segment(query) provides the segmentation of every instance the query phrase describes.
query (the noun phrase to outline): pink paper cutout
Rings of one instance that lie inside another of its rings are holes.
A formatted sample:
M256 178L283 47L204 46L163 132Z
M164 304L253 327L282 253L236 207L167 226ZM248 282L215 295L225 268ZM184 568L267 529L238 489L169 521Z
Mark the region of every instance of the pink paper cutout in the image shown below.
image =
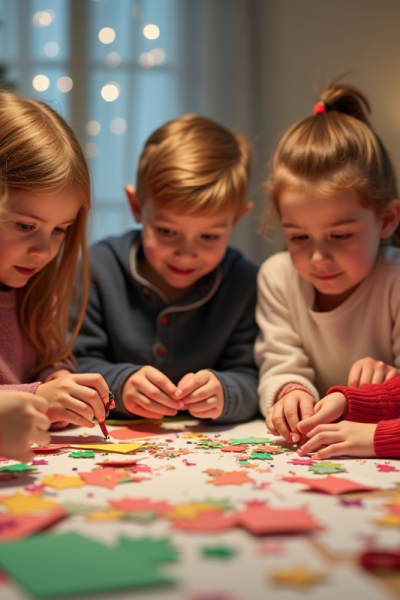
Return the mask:
M177 519L173 521L174 528L187 531L208 532L222 531L236 526L237 523L235 515L225 516L221 510L215 510L211 511L200 511L194 519Z
M31 535L54 524L63 518L68 514L65 508L61 507L56 507L47 511L43 514L21 514L17 515L5 514L0 514L0 542L11 541L22 539Z
M348 479L330 475L325 476L327 477L319 477L318 479L302 477L283 477L283 481L294 482L300 482L308 485L310 489L334 495L337 495L350 492L365 491L371 491L377 489L376 487L362 485Z
M245 483L253 483L256 481L248 476L247 471L236 471L228 472L218 475L214 476L212 480L207 482L217 486L226 485L241 485Z
M294 458L291 460L287 462L294 465L305 465L309 466L315 464L316 461L311 459Z
M126 497L119 500L109 500L109 505L114 509L129 513L146 512L151 512L162 516L166 513L171 511L175 508L167 502L163 501L154 502L146 498L132 498Z
M128 427L124 427L108 432L112 438L120 440L127 440L139 438L152 437L156 436L157 434L153 432L144 430L143 431L137 430L132 429Z
M314 519L307 511L306 507L302 507L298 509L275 509L268 506L261 506L247 505L246 509L240 512L235 513L235 517L240 525L253 534L259 535L270 534L293 533L299 533L316 530L321 530L325 527Z
M127 477L131 478L131 472L123 469L117 469L110 467L100 469L89 472L78 472L78 474L87 484L91 485L95 485L107 488L112 489L122 480L127 478Z
M383 464L379 464L378 463L377 468L379 472L388 472L399 471L396 467L389 465Z
M135 465L139 461L144 460L145 457L138 457L140 458L122 459L116 459L100 461L95 463L97 465L108 467L127 467Z

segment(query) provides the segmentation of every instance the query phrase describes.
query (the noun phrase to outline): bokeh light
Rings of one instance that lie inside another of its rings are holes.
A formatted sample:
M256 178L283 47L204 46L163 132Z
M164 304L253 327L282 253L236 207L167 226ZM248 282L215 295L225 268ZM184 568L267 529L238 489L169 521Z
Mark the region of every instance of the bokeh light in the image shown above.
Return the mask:
M148 39L153 40L158 38L160 34L160 30L158 26L154 24L148 24L143 27L143 35Z
M37 28L49 26L54 20L56 15L54 10L50 9L45 10L36 12L32 17L32 25Z
M41 92L45 91L49 88L50 84L50 79L46 76L42 74L38 74L40 75L35 76L32 81L33 88L37 91Z
M101 129L101 125L98 121L94 120L90 120L86 125L86 131L89 135L94 136L98 135L100 133Z
M58 43L53 41L49 41L51 42L47 42L44 46L44 52L47 56L52 57L56 56L59 53L60 47Z
M125 119L121 118L114 118L110 123L110 130L113 134L120 135L124 133L125 133L127 126Z
M57 84L57 88L62 92L66 93L70 91L72 89L73 85L73 80L68 76L63 76L58 79Z
M94 158L99 152L99 147L93 142L87 142L85 146L85 155L87 159Z
M102 87L101 91L101 95L104 100L108 102L110 102L114 101L119 97L120 91L119 85L115 82L110 82L108 83Z
M118 67L121 63L121 59L120 55L116 52L111 52L106 55L105 59L105 63L107 67L114 68Z
M112 43L115 39L116 35L115 30L109 27L105 27L100 30L98 36L100 40L103 44L108 44Z

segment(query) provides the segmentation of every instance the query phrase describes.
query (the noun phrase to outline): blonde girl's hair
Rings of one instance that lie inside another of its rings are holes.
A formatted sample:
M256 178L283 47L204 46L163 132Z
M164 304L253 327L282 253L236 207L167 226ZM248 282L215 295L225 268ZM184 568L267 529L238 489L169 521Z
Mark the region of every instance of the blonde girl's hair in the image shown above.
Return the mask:
M195 114L186 114L163 125L150 136L145 144L139 161L137 177L137 192L139 201L142 205L146 198L150 195L154 201L187 214L214 214L224 210L232 210L238 212L245 203L250 177L250 150L248 142L244 137L236 135L212 120Z
M395 172L387 151L368 121L367 115L370 111L370 105L364 94L352 86L340 83L336 79L325 88L321 95L321 101L315 105L315 114L297 122L286 131L279 141L271 161L269 177L265 185L270 203L262 218L262 229L267 230L271 222L272 213L279 214L279 196L285 188L311 188L322 195L348 189L356 189L364 206L371 207L378 215L391 200L398 198L398 193ZM392 241L398 245L399 230Z
M51 193L66 189L80 198L81 204L76 220L67 230L60 252L49 264L31 278L27 285L18 290L18 307L20 323L25 333L37 351L38 357L33 376L55 362L72 357L72 345L82 323L87 301L89 284L87 261L86 224L91 201L90 175L83 152L72 130L58 113L43 102L21 97L10 91L0 90L0 172L9 194L21 190L42 194ZM80 277L81 287L78 315L73 331L69 333L69 308L76 278L79 255L81 259Z

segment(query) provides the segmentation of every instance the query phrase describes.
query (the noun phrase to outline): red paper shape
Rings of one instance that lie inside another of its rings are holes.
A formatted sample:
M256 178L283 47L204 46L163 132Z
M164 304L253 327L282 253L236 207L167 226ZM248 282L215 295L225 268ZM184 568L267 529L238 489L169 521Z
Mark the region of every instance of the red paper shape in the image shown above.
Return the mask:
M32 449L33 452L38 454L55 453L62 449L66 449L72 447L68 444L48 444L50 445L33 448Z
M167 502L162 501L154 502L146 498L132 498L126 497L119 500L109 500L109 504L113 509L120 510L127 513L150 512L155 513L159 515L163 515L168 512L172 511L175 508Z
M215 510L211 511L203 511L198 513L195 519L178 519L173 521L174 528L181 530L189 531L206 532L204 533L220 531L235 527L237 523L235 515L225 516L221 510Z
M127 477L131 478L132 474L131 471L126 470L122 469L117 469L110 467L105 468L96 470L89 472L78 472L78 474L87 484L100 486L105 488L112 489L122 480L127 478Z
M116 459L100 461L95 463L97 465L107 467L129 467L135 465L139 461L143 460L146 457L138 457L140 458L122 459Z
M395 467L390 465L382 464L378 464L377 467L379 472L390 472L397 471L399 470Z
M294 465L305 465L309 466L314 464L317 461L310 459L294 458L291 460L287 462Z
M350 492L367 491L371 491L377 489L376 487L362 485L348 479L330 475L325 476L327 477L319 477L318 479L302 477L284 477L283 480L290 482L299 482L304 483L312 489L333 495L337 495Z
M22 539L50 526L67 516L67 510L62 507L56 507L42 514L21 514L17 515L5 514L0 514L0 542L11 541Z
M276 509L263 505L258 505L248 503L246 509L234 515L239 525L240 525L253 534L259 535L266 534L297 533L323 529L325 528L308 513L306 507L302 507L298 509Z
M253 483L256 481L247 475L248 471L240 470L242 471L235 471L229 472L214 476L214 477L211 481L207 482L218 486L225 485L241 485L245 483Z
M238 445L236 446L228 445L221 448L219 449L223 452L237 452L235 453L245 452L248 446L246 445Z

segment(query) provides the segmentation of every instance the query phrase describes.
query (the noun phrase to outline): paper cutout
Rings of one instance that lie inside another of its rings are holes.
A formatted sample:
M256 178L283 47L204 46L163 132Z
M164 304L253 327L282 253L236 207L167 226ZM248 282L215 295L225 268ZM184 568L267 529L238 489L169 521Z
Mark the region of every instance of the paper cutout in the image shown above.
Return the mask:
M338 463L322 462L318 462L310 466L308 470L313 472L317 474L330 474L342 472L346 472L346 468L342 466L342 465Z
M258 452L252 452L250 455L250 459L257 460L272 460L273 458L271 454L264 452L260 452L256 451Z
M260 445L257 450L259 452L264 452L272 454L278 454L286 452L286 449L281 447L268 445Z
M31 450L36 454L56 453L63 449L71 448L69 444L48 444L50 445L36 447L32 447Z
M135 465L146 457L134 457L136 458L126 459L116 459L108 460L108 459L94 463L97 465L103 466L118 467L129 467Z
M286 585L294 587L307 588L326 579L327 575L326 573L316 572L301 566L300 566L284 570L277 570L269 574L269 579L276 585Z
M0 497L0 503L8 507L9 511L13 514L21 514L49 509L60 505L57 501L44 499L40 493L36 493L27 495L17 492L14 495L6 497Z
M224 471L212 469L208 469L204 472L206 472L213 477L210 481L206 482L217 486L224 485L241 485L245 483L253 483L256 481L247 475L248 471L243 470L241 471L224 472Z
M201 549L202 555L206 558L214 558L226 560L226 559L230 559L236 554L236 550L233 548L228 546L220 545L221 546L205 547Z
M249 503L245 510L235 513L236 521L243 527L255 535L290 533L298 533L324 529L324 526L314 519L307 511L306 507L302 507L297 509L277 509L264 505L255 505Z
M305 465L307 466L315 464L316 461L311 459L294 458L291 460L287 462L294 465Z
M389 513L376 520L374 520L374 524L375 523L382 526L395 527L400 527L400 515L398 515L391 513Z
M251 437L239 439L229 439L230 444L233 445L254 444L268 444L272 441L268 438L258 438L251 436Z
M42 482L44 485L52 487L56 489L78 488L86 484L78 475L70 476L59 474L45 476L42 480Z
M327 475L326 477L317 479L302 477L283 477L283 481L294 482L300 482L306 484L310 489L334 495L337 495L350 492L365 491L371 491L377 489L376 487L362 485L348 479Z
M158 515L163 515L169 511L173 510L174 507L167 502L162 501L154 502L146 498L131 498L127 497L119 500L110 500L109 503L111 507L117 510L120 510L127 513L146 512L156 513Z
M48 461L44 459L40 458L35 458L34 460L33 458L32 464L36 466L48 465Z
M247 445L227 445L229 446L225 446L221 447L221 451L224 452L245 452L247 448Z
M94 458L95 457L95 453L94 452L89 450L90 451L85 451L79 452L81 451L73 452L70 455L69 453L69 457L76 459L90 458Z
M123 440L127 440L139 438L144 438L153 437L157 435L157 434L151 431L147 431L143 430L143 431L132 429L128 427L123 427L109 432L110 436L115 439ZM166 431L163 433L167 433Z
M24 464L25 463L21 463L17 464L13 464L1 467L0 468L0 472L7 472L14 473L30 471L37 471L37 467Z
M135 558L138 555L147 562L153 563L176 562L178 559L178 551L169 538L151 538L147 537L139 538L131 538L121 537L118 541L118 548L132 554Z
M195 520L200 513L207 512L213 512L216 510L221 510L224 506L223 502L221 507L217 501L213 501L211 502L196 502L184 504L176 505L173 508L173 509L165 514L165 518L173 520L180 519L184 519Z
M363 507L364 505L362 499L358 498L359 499L351 499L341 498L340 497L339 502L342 506L349 507L353 506L358 507Z
M87 515L88 520L95 521L114 521L118 520L122 518L124 514L122 511L115 510L109 509L111 510L96 511L91 513Z
M22 539L31 535L54 524L66 516L67 512L64 507L59 506L49 510L42 514L20 514L16 515L4 514L0 514L0 542Z
M94 485L112 489L119 483L125 480L131 480L131 472L122 468L116 469L112 467L107 467L89 472L78 472L79 476L84 480L84 482L90 485Z
M71 448L89 450L105 452L116 453L127 454L134 451L143 446L143 443L121 444L116 444L111 443L107 444L74 444Z
M178 519L173 521L173 525L175 529L187 531L195 531L204 533L220 531L230 529L236 525L236 519L234 515L226 516L223 514L222 510L217 510L211 511L200 512L195 519Z
M382 464L378 464L377 467L378 471L381 472L389 472L398 471L400 470L395 467L390 465Z
M172 583L171 578L165 576L158 571L159 563L143 560L139 554L133 558L131 553L116 547L107 546L73 532L58 534L47 534L16 542L0 543L0 565L33 596L58 596L89 593L103 593L113 591L153 585Z

